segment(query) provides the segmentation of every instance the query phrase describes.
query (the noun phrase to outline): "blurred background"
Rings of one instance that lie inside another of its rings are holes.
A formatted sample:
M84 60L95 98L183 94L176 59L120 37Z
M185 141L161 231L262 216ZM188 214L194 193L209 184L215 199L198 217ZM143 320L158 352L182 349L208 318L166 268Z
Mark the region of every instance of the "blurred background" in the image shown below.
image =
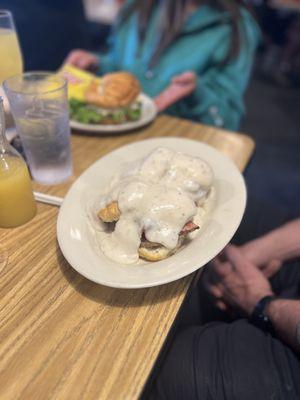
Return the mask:
M286 208L300 216L300 8L300 0L252 0L252 4L263 33L263 39L258 51L251 81L246 96L246 114L243 120L240 131L251 135L256 143L256 151L252 160L245 173L249 193L262 201ZM59 68L69 51L75 48L82 48L94 51L100 51L105 49L108 35L122 0L27 0L26 5L19 0L0 0L0 8L10 9L14 16L24 57L25 70L54 70Z

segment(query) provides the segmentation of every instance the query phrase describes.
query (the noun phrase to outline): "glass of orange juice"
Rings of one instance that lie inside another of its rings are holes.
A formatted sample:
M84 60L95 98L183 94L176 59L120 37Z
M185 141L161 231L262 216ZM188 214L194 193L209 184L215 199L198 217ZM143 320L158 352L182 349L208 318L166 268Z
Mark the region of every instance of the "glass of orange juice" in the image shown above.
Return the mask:
M11 76L21 73L23 70L23 61L18 39L12 15L9 11L5 10L0 10L0 52L1 56L0 69L0 85L3 81L3 80Z
M34 199L30 176L25 162L21 156L8 142L5 135L5 124L3 104L3 100L0 96L0 227L5 228L15 227L24 224L33 218L36 213L36 204Z

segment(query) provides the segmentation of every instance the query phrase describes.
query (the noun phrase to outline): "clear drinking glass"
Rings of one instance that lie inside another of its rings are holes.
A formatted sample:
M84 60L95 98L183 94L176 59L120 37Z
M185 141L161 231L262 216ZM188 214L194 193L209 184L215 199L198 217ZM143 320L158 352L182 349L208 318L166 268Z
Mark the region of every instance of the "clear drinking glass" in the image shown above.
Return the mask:
M70 146L70 135L69 116L67 94L67 82L62 76L54 74L41 72L31 72L12 77L4 81L3 86L8 99L13 117L15 121L16 127L21 139L32 176L38 183L51 185L60 183L68 179L72 174L72 166Z
M0 64L0 85L3 80L11 76L22 73L23 69L23 63L22 56L18 40L12 15L9 11L5 10L0 10L0 53L1 57Z

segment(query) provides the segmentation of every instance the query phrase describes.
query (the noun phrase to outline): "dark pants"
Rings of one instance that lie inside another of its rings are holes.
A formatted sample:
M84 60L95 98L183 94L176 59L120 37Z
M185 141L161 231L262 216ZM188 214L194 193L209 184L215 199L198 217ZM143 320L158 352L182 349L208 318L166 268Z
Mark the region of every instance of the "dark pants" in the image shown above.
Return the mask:
M178 331L162 362L150 398L155 399L161 399L238 400L289 400L300 399L300 363L299 359L292 350L278 339L262 331L243 318L233 319L226 314L216 309L210 299L202 289L200 280L199 285L192 292L188 301L183 310ZM281 224L288 219L276 209L273 213L270 208L254 207L250 205L240 229L234 241L239 244L258 236ZM286 263L271 281L273 289L277 295L286 298L300 298L300 261Z

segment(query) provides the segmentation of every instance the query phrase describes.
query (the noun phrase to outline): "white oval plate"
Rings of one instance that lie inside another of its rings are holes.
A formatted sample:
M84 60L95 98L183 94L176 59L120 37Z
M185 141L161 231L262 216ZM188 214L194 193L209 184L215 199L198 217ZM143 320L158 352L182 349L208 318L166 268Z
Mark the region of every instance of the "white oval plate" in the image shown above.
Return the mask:
M246 201L246 190L243 177L231 160L213 148L198 141L179 138L158 138L141 141L124 146L110 153L97 161L82 174L74 183L65 198L59 213L57 224L57 235L60 248L67 260L75 270L85 277L97 283L118 288L144 288L163 284L176 280L189 274L203 266L221 251L230 240L238 227L244 212ZM134 265L122 265L107 258L101 251L95 241L89 222L86 209L88 200L102 193L109 182L113 174L119 171L123 163L143 157L159 146L163 146L195 156L199 156L210 164L215 175L216 200L212 211L198 235L185 247L181 251L167 259L154 263L144 262Z
M112 125L90 124L83 124L73 120L70 120L70 124L71 128L82 131L97 133L102 134L116 134L140 128L148 124L156 118L157 112L156 106L152 99L143 93L139 95L139 99L142 103L142 111L141 118L137 121L132 122L128 122L121 124Z

